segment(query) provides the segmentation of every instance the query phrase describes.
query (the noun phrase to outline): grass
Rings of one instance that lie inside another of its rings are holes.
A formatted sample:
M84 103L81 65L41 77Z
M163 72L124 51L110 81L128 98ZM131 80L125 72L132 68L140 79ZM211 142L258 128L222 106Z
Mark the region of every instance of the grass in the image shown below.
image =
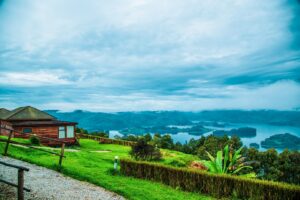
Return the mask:
M71 148L79 150L78 152L65 152L66 157L63 161L62 173L76 179L89 182L115 192L123 196L128 199L137 200L157 199L172 200L184 199L189 200L213 199L214 198L201 194L193 193L181 191L159 183L118 175L114 175L112 172L114 156L118 156L121 158L129 158L130 147L110 144L100 144L95 141L87 139L80 139L80 147ZM44 152L33 149L27 149L16 146L10 145L8 150L9 156L45 167L51 169L57 169L58 157ZM164 158L160 163L167 165L184 165L198 158L175 151L163 150L162 151ZM4 149L5 143L0 142L0 153L2 153ZM108 151L106 152L93 152L95 151Z
M17 142L25 144L30 144L30 141L28 139L18 138L11 138L11 140ZM0 139L5 139L5 140L9 137L5 136L0 135Z

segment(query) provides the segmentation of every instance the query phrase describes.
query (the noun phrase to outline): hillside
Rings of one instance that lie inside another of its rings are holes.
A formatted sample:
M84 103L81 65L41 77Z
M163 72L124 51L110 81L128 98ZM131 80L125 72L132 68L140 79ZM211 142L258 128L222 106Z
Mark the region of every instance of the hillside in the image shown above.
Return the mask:
M62 120L79 122L79 126L92 131L97 130L119 130L127 128L147 127L152 126L183 125L190 125L196 121L211 121L231 123L259 123L277 125L283 125L296 126L300 127L300 111L286 111L264 110L251 111L235 110L217 110L213 111L191 112L169 111L154 111L132 112L105 113L99 112L91 112L79 110L71 112L60 112L56 110L47 110L48 113Z
M80 147L67 148L65 153L66 157L63 162L63 166L62 173L73 178L89 182L117 193L129 199L139 200L156 199L168 199L172 200L183 199L188 200L211 199L213 198L204 195L177 190L165 185L159 183L112 174L113 164L113 160L115 156L119 156L121 158L129 158L128 151L129 153L130 148L125 146L108 144L100 144L96 141L85 139L81 139L80 143ZM9 148L9 155L12 157L55 170L58 158L34 149L23 148L11 145ZM162 150L164 158L160 163L167 165L173 165L179 162L182 163L187 164L193 160L197 159L196 157L178 152L166 150ZM4 147L4 143L0 142L0 152L3 152ZM54 148L44 147L48 150L56 151ZM18 141L27 142L27 140L17 139Z

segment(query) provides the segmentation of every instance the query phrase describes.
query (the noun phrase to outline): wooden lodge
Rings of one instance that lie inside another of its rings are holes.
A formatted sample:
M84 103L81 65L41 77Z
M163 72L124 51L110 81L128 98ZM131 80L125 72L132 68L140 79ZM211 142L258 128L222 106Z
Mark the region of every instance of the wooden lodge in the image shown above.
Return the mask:
M0 120L1 124L0 135L8 135L12 129L13 133L13 137L29 138L31 134L35 134L41 136L40 140L42 144L50 146L56 146L62 144L58 141L62 141L69 145L76 144L76 139L75 130L77 123L73 122L59 121L54 117L45 112L30 106L26 106L15 109L11 111L3 108L0 109ZM56 139L57 140L43 140L42 137L44 137Z

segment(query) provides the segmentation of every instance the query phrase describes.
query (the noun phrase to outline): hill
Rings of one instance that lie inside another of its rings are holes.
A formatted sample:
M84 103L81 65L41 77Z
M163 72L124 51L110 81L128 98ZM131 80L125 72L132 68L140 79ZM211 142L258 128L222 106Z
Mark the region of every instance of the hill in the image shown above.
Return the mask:
M257 123L277 125L283 125L296 126L300 127L300 111L286 111L264 110L245 111L241 110L217 110L211 111L191 112L169 111L153 111L131 112L106 113L100 112L93 112L78 110L71 112L60 112L56 110L47 110L45 111L61 120L74 121L78 122L80 127L82 127L91 131L102 130L119 130L128 128L151 127L156 126L154 127L173 125L190 125L196 122L204 122L206 121L232 123Z
M63 161L63 168L61 172L66 175L76 179L89 182L115 192L123 196L127 199L139 200L166 199L174 200L181 199L189 200L212 199L211 197L201 194L181 191L159 183L112 174L113 166L113 160L115 156L119 156L120 159L129 158L130 147L111 144L100 144L96 141L87 139L80 139L80 147L69 147L65 149L65 155L66 157ZM56 157L52 156L45 152L23 147L11 145L9 148L9 155L12 157L42 166L48 168L56 170L57 166L57 161ZM162 150L163 156L163 160L160 161L161 164L174 166L174 164L182 163L186 165L192 161L198 159L196 156L186 154L174 151L166 150ZM16 140L23 143L28 143L28 140L18 138L13 140ZM2 152L6 143L0 142L0 152ZM58 151L61 149L45 147L45 150ZM7 138L4 136L0 136L1 138Z

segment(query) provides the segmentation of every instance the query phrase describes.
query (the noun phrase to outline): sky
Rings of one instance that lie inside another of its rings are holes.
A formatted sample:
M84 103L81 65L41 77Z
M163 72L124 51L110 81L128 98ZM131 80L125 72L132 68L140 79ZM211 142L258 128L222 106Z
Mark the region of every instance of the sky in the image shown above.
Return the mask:
M152 110L172 110L193 111L219 109L261 109L294 110L300 108L300 1L296 0L183 0L63 0L0 0L0 106L11 109L21 106L30 105L42 109L56 109L64 111L83 110L108 112Z

